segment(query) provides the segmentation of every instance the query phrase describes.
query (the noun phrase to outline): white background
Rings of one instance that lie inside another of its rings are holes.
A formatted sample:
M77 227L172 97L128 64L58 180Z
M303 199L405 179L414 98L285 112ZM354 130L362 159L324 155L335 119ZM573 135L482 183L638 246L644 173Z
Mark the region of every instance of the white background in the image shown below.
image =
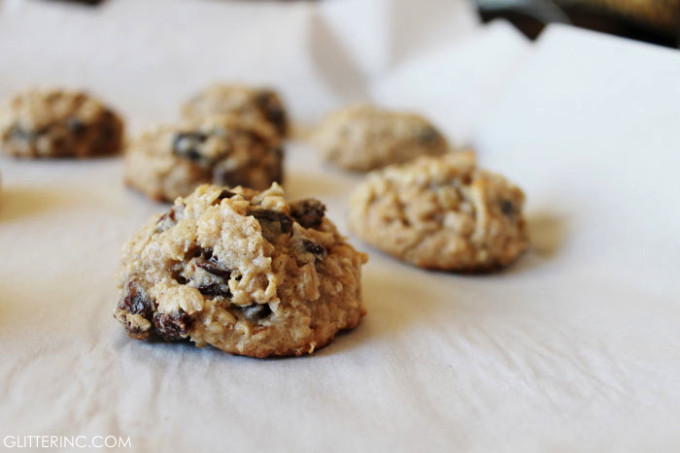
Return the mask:
M364 98L389 106L414 109L432 117L459 145L474 145L483 166L505 173L525 190L533 248L506 272L483 276L464 276L418 270L349 239L372 257L364 272L364 293L368 314L358 328L308 358L266 360L235 357L207 347L130 341L110 315L117 299L114 277L121 245L154 213L165 209L124 188L119 159L84 162L0 160L0 436L34 434L131 436L134 451L678 451L680 447L680 202L680 53L564 27L552 27L533 45L504 23L479 26L468 4L449 0L292 3L110 0L97 10L46 2L9 0L0 4L0 99L33 84L87 87L125 114L132 135L150 125L175 119L181 100L216 79L272 84L282 92L297 122L312 125L327 109ZM359 178L322 165L312 149L299 142L288 146L286 188L291 197L316 196L328 203L330 216L346 232L346 197Z

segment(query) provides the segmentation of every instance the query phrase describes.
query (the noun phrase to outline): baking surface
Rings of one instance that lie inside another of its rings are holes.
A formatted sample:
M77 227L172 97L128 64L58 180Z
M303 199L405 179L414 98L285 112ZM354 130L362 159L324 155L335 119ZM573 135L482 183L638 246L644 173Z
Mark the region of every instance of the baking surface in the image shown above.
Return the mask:
M10 0L0 4L0 98L33 83L88 87L124 113L133 131L175 118L179 101L202 85L223 78L275 84L282 92L296 118L310 124L328 109L366 96L389 106L415 108L435 119L457 142L475 145L483 166L504 173L525 190L533 248L506 272L477 277L422 271L393 260L350 237L351 243L371 255L364 269L364 293L368 314L357 328L308 358L264 360L235 357L206 347L130 341L111 315L117 296L114 277L122 244L154 213L165 209L122 187L122 164L117 158L85 162L0 160L0 344L0 436L37 434L130 436L133 451L674 451L680 448L677 422L680 418L680 213L678 209L680 157L680 59L678 53L562 27L553 27L533 46L502 22L480 29L465 3L429 1L418 4L447 4L448 12L428 21L427 7L412 12L407 1L376 1L365 11L357 1L286 5L176 1L160 2L111 0L98 10ZM288 145L286 189L290 197L315 196L327 202L330 216L346 234L347 194L359 179L323 165L309 147L298 142Z

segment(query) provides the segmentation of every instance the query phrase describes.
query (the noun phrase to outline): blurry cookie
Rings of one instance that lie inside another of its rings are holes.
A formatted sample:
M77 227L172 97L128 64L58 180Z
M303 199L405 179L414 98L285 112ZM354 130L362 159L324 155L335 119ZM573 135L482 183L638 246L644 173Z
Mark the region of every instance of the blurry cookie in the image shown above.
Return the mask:
M190 340L200 347L210 345L230 353L258 357L311 354L316 349L332 341L337 331L354 328L365 313L361 292L361 265L366 262L366 255L358 252L339 235L333 223L324 216L324 205L312 198L288 203L280 186L275 184L262 193L238 187L230 190L208 185L200 186L190 197L177 199L172 209L154 219L124 246L119 277L120 299L113 315L124 326L130 338L143 339L156 336L168 341Z
M523 213L524 193L502 176L477 168L473 153L449 153L439 157L422 157L401 166L392 166L369 175L365 181L356 188L351 197L349 218L351 230L366 242L400 259L425 268L470 272L493 270L511 264L528 246L528 237Z
M232 115L216 115L203 118L199 121L176 126L161 126L144 134L130 144L125 154L125 180L128 185L141 191L151 198L161 201L171 201L180 196L186 196L202 183L233 186L241 185L260 190L268 188L273 182L282 182L283 149L277 135L269 124L259 120L251 121Z
M363 172L381 168L388 165L402 163L422 155L440 155L446 153L448 149L447 141L434 125L420 115L409 113L386 111L364 104L344 108L328 115L313 133L312 141L326 160L346 169Z
M123 122L119 116L96 99L83 92L57 89L27 91L14 96L0 111L0 147L4 153L18 157L33 158L67 157L84 158L114 154L120 151L123 145Z
M279 96L274 90L263 88L256 88L234 85L215 84L202 91L183 104L182 113L186 119L195 120L214 114L235 114L247 119L260 119L270 123L280 137L286 137L289 126L285 108Z

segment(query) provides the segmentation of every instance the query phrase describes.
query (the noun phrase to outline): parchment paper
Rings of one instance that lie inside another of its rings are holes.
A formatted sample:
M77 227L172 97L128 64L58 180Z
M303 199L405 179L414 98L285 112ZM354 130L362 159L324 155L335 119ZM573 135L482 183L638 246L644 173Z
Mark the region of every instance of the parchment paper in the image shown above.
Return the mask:
M677 451L680 447L680 304L679 175L680 165L680 62L679 53L564 27L552 27L532 46L505 23L478 26L469 4L452 0L296 3L111 0L95 9L36 1L6 1L0 5L0 99L33 84L85 87L125 113L132 134L150 125L176 119L179 101L216 79L272 84L283 93L296 121L310 125L329 109L361 98L427 113L461 145L475 145L483 166L504 173L526 190L533 248L507 271L479 277L423 271L400 263L350 237L353 244L371 255L363 279L368 314L356 330L307 358L268 360L235 357L207 347L130 341L110 315L117 298L114 278L121 245L154 213L165 209L122 187L122 167L118 158L85 162L0 160L0 435L129 435L133 451L522 451ZM311 148L298 141L288 146L286 188L292 197L316 196L327 202L330 217L346 232L347 194L360 178L324 166Z

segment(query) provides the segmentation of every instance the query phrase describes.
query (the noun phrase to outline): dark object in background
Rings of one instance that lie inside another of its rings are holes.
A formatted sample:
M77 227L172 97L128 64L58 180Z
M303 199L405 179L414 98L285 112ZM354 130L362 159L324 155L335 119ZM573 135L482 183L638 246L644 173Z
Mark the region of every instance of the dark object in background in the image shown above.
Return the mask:
M105 1L106 0L45 0L43 1L54 2L77 3L89 6L95 6L99 5Z
M556 22L569 23L576 26L669 47L680 47L680 0L502 0L475 0L479 8L480 14L485 22L498 18L508 19L528 37L535 39L547 23Z

